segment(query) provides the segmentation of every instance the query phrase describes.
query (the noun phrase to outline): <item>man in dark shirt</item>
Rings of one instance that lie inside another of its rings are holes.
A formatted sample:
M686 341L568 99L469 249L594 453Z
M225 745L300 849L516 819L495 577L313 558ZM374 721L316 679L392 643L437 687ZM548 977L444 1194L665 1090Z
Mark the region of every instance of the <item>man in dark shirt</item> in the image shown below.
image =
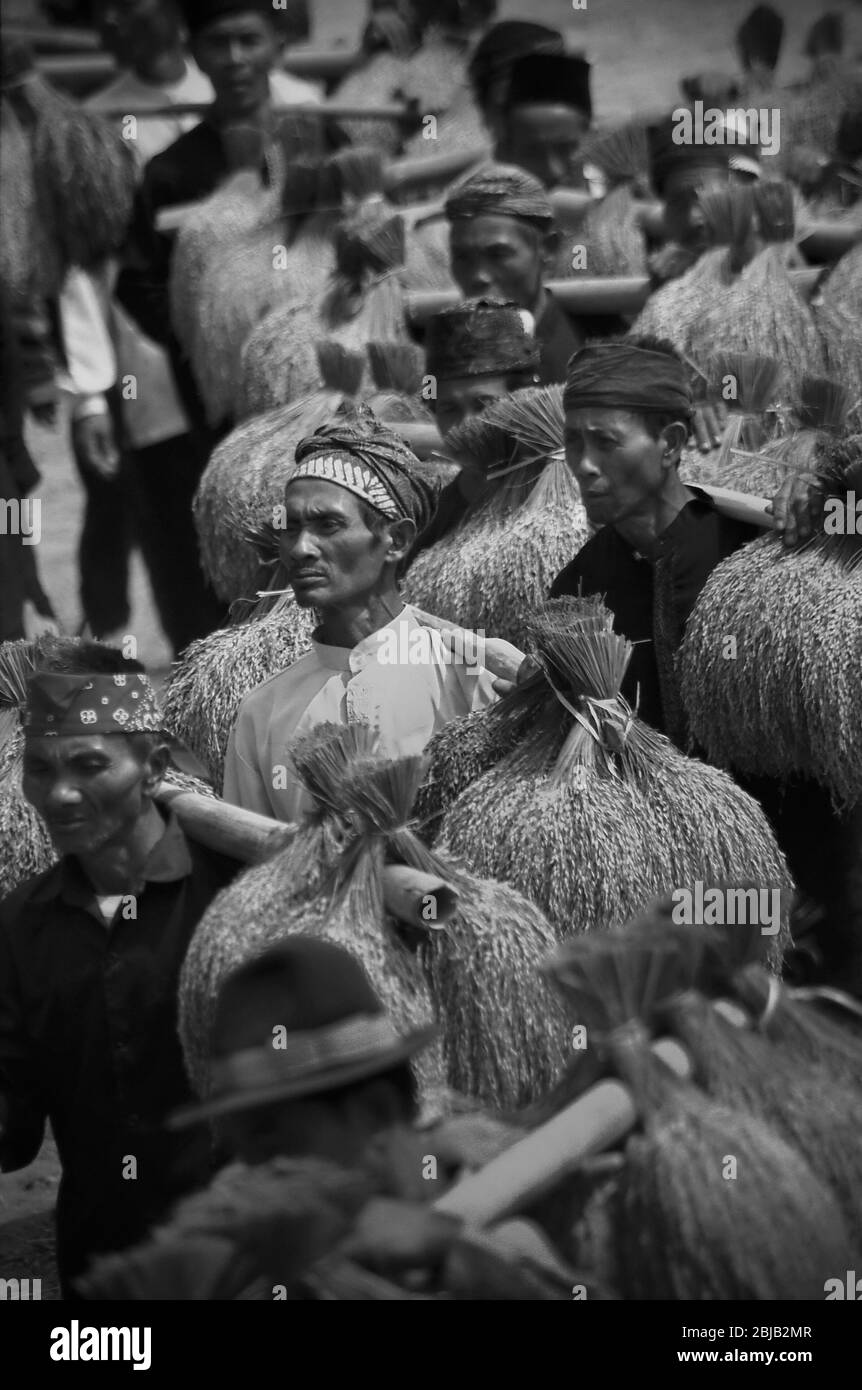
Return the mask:
M96 1252L121 1249L137 1240L179 1195L208 1180L212 1161L206 1136L182 1143L163 1129L164 1114L190 1098L176 1026L178 975L192 932L212 898L238 870L234 862L188 841L173 816L164 817L153 799L169 758L154 695L141 665L100 644L58 639L40 648L25 713L24 794L45 820L61 860L54 867L21 885L0 903L0 1169L11 1172L34 1161L49 1119L63 1168L57 1211L57 1259L64 1296L73 1296L73 1282Z
M637 643L622 691L644 719L685 749L689 740L675 672L675 657L689 616L713 568L757 534L754 529L719 514L706 494L685 485L678 476L679 455L690 434L693 408L686 367L668 343L645 338L618 343L592 344L571 361L565 392L567 462L577 477L590 522L600 528L555 580L550 595L601 594L614 615L614 629ZM764 806L799 887L820 905L823 916L818 945L828 976L847 982L847 971L858 969L859 944L847 939L848 890L859 827L833 814L826 791L806 778L792 778L785 786L769 778L736 778ZM814 479L802 475L788 481L772 503L777 527L791 546L810 537L821 495Z
M550 201L541 184L525 171L508 165L487 164L456 186L450 193L444 208L450 225L451 274L465 298L488 298L511 302L532 312L541 353L540 382L545 385L564 381L568 360L585 339L586 333L563 311L543 284L555 263L559 242Z
M149 337L169 349L179 392L206 452L214 440L188 363L171 325L168 287L173 242L170 235L159 229L159 214L169 208L201 200L212 194L241 159L241 149L264 174L264 150L276 135L273 96L282 104L316 97L314 91L282 74L273 74L281 52L279 13L270 0L185 0L183 7L191 38L191 51L199 67L210 80L217 96L207 117L149 162L137 199L116 291L119 301ZM315 122L310 129L312 137L320 125Z

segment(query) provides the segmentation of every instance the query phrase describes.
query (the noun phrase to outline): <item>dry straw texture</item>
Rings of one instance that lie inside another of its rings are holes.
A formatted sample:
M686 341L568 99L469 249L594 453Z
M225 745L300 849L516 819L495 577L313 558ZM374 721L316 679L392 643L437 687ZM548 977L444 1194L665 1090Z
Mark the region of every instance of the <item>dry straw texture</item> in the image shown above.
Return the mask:
M681 690L693 736L712 762L748 773L784 778L796 773L810 776L828 788L837 804L853 804L862 794L862 745L859 738L859 700L862 687L862 571L852 537L824 537L788 553L777 536L769 535L754 540L717 567L710 576L689 619L679 655ZM727 637L736 639L736 659L726 659Z
M511 751L464 790L442 819L440 842L465 858L475 872L509 882L541 906L560 935L622 928L647 901L699 880L709 885L744 878L783 889L785 934L791 879L761 807L725 773L681 754L669 740L637 721L617 694L632 648L609 629L611 618L598 601L552 600L534 624L535 652L557 694L544 695L537 683L534 718Z
M227 744L241 700L254 687L293 663L309 649L313 620L307 611L298 608L291 595L283 595L268 615L225 628L193 642L173 668L164 693L163 705L166 727L186 744L206 767L216 788L221 788Z
M862 431L862 244L845 254L830 273L814 306L815 319L821 338L828 373L848 389L851 416L856 428Z

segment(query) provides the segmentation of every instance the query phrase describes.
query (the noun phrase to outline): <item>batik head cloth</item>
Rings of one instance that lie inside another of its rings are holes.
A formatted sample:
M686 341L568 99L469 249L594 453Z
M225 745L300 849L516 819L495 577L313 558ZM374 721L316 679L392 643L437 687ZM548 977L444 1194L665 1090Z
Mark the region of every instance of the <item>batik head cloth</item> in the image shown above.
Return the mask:
M163 718L151 683L146 675L134 672L126 674L36 672L27 682L27 701L23 716L24 732L30 736L100 735L121 733L162 732Z
M668 412L678 414L681 419L689 419L694 410L688 369L683 362L668 354L622 342L587 345L572 356L568 364L564 395L564 407L566 411L588 408L624 409L639 412Z
M553 209L543 185L530 174L516 166L490 162L481 167L455 187L447 198L444 209L448 221L485 216L507 216L539 222L550 228L553 222Z
M414 522L418 532L429 523L434 507L434 495L430 486L418 473L420 461L400 436L380 423L368 407L361 406L340 412L333 422L322 427L296 445L295 464L285 486L307 479L317 479L337 485L360 497L384 516L394 520L406 518Z

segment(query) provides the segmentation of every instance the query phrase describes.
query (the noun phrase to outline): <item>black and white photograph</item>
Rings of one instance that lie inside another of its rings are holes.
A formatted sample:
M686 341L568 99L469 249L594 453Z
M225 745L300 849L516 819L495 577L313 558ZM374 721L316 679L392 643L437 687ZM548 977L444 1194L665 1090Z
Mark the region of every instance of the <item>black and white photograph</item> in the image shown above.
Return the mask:
M658 1373L689 1363L807 1364L823 1381L856 1344L837 1302L862 1301L862 0L23 0L0 0L0 1337L2 1361L52 1379L114 1362L114 1372L254 1376L299 1330L277 1313L176 1309L191 1302L558 1301L585 1368ZM553 1352L521 1352L528 1376Z

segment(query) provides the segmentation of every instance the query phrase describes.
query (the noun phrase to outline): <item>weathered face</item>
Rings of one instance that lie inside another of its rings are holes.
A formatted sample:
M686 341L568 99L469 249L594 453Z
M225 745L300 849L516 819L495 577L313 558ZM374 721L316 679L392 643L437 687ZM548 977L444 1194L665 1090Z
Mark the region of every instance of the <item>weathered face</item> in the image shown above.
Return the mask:
M545 241L536 229L518 219L506 216L489 215L475 218L458 218L450 226L450 265L452 276L466 298L493 298L512 302L531 311L536 309L549 252Z
M509 113L505 126L500 157L524 169L536 178L548 189L578 183L581 174L579 151L590 124L585 114L571 107L559 105L530 104L517 107Z
M162 772L161 754L145 757L125 735L26 737L22 783L25 796L46 823L58 854L84 854L122 844L133 830L155 790Z
M104 45L123 67L146 68L153 59L179 46L181 39L181 28L179 14L174 0L102 0L96 10L96 20Z
M284 525L280 534L280 556L299 605L324 610L342 608L380 591L386 565L392 558L392 543L388 533L378 537L368 527L359 498L344 488L332 483L309 479L290 484L285 491Z
M511 388L508 376L481 375L437 381L436 421L440 432L444 436L464 419L480 414L491 402L507 395Z
M280 48L275 27L261 14L251 11L223 17L209 25L194 38L193 50L197 63L212 82L220 108L227 116L240 116L255 110L267 98L270 72L277 62Z
M668 174L664 190L665 206L664 220L666 232L669 238L694 252L701 253L709 247L710 239L702 207L699 200L701 193L716 191L728 186L729 175L728 171L714 165L687 165Z
M593 526L613 525L642 512L652 496L657 496L665 485L669 466L676 460L672 450L668 458L668 443L663 434L656 440L652 439L642 418L625 410L584 408L566 412L565 431L566 462L577 479L589 520Z

